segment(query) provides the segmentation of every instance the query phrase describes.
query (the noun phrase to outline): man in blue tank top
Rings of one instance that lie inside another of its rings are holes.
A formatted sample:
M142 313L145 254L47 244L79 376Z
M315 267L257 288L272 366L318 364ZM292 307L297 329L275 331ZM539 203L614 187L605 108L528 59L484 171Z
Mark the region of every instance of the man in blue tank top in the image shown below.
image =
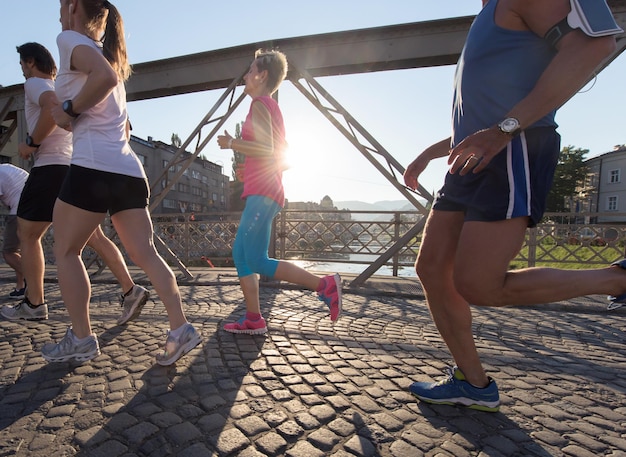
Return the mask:
M450 168L427 221L416 265L433 319L455 362L444 381L436 383L415 382L410 391L422 401L439 404L457 404L484 411L498 411L500 402L497 385L484 371L473 339L470 303L479 306L525 305L554 302L590 294L609 293L617 303L626 299L626 260L601 270L575 271L540 268L508 271L510 261L517 255L524 241L526 228L534 226L542 217L560 151L560 137L556 132L555 111L586 83L603 60L616 49L614 35L621 32L604 0L483 0L483 8L471 27L457 67L453 105L452 136L426 149L407 168L404 177L407 186L416 189L418 177L432 158L447 156Z

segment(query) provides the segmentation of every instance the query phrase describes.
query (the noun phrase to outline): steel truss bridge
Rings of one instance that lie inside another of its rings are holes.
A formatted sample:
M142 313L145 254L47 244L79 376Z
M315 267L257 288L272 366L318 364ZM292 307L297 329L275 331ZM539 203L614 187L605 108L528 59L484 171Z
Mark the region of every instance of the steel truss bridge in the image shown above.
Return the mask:
M415 192L402 184L404 167L327 91L317 82L316 77L450 65L457 61L474 16L452 18L273 40L137 64L133 65L133 74L127 84L128 102L212 90L222 90L222 95L180 147L159 178L151 183L152 199L150 209L158 205L192 162L221 129L230 116L246 97L241 87L255 49L279 47L288 57L290 70L287 78L353 145L423 216L427 215L427 209L420 201L432 202L432 195L422 187ZM0 151L4 148L14 133L20 138L25 138L27 130L24 112L23 84L0 88ZM395 255L404 245L422 231L426 218L422 217L415 225L353 281L352 286L359 286ZM626 31L626 0L607 0L620 27ZM155 242L188 278L192 274L159 237L155 235ZM598 69L598 73L626 49L626 35L617 36L618 45L616 51ZM163 188L160 181L167 176L170 168L180 167ZM191 147L192 154L184 154Z

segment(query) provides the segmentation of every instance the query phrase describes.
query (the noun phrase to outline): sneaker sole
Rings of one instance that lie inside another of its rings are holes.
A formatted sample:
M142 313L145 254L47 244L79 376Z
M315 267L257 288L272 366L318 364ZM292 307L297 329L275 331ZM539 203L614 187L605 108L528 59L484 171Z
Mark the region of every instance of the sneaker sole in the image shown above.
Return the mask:
M413 396L426 403L438 405L461 406L471 409L487 412L499 412L499 404L493 405L473 403L468 402L463 399L436 400L426 398L411 392Z
M612 302L607 305L607 310L611 311L614 310L618 309L624 306L624 303L614 301L616 302Z
M60 357L53 357L42 354L43 357L46 361L55 363L72 361L83 362L93 359L101 354L99 348L87 354L76 354L68 355Z
M121 318L117 321L117 325L123 325L133 320L139 316L149 297L150 293L146 290L144 293L142 298L131 311L126 319L121 319Z
M267 333L267 328L257 329L244 329L240 330L234 329L228 329L224 328L225 331L230 333L237 334L261 335Z
M8 317L3 315L7 320L14 321L24 320L25 321L41 321L48 320L48 316L44 317L35 317L31 318L17 317L18 318L12 317Z
M194 348L201 342L201 335L196 333L193 339L188 341L185 345L181 346L179 350L171 357L165 361L156 359L157 364L164 366L169 366L177 361L183 356Z
M0 313L4 318L10 321L16 321L20 320L31 321L39 321L48 320L48 315L46 314L45 316L39 317L22 317L8 316L3 313Z

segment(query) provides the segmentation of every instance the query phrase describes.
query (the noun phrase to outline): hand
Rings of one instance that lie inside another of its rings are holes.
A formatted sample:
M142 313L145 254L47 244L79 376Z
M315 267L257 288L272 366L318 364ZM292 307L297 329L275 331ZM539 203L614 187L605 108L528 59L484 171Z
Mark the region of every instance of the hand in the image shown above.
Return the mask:
M450 143L451 139L449 137L428 147L408 166L403 175L405 184L409 189L417 190L418 184L417 178L425 169L431 160L449 155L450 151Z
M482 130L468 136L451 150L448 160L450 166L450 173L453 174L458 171L461 176L468 174L469 172L478 173L484 169L488 164L508 143L512 138L508 135L503 133L496 126L488 129Z
M71 123L73 118L63 111L61 104L57 100L50 109L51 114L56 124L60 127L68 131L72 131Z
M218 135L217 139L218 145L219 145L221 149L230 149L232 145L232 141L234 138L225 130L223 135Z
M405 171L403 175L405 185L409 188L413 190L417 190L418 184L418 178L425 169L431 160L422 153L412 162L408 166Z
M37 148L32 148L34 147L29 146L24 142L22 142L18 144L18 152L19 156L23 159L28 160Z

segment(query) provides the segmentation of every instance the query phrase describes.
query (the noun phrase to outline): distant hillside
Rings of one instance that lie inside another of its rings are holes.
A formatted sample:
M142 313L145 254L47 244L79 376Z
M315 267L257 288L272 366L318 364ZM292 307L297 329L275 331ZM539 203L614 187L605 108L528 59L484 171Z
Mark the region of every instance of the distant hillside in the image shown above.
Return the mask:
M413 205L405 200L394 200L381 201L373 203L369 203L360 201L335 201L333 205L339 209L347 209L353 211L409 211L414 209Z

